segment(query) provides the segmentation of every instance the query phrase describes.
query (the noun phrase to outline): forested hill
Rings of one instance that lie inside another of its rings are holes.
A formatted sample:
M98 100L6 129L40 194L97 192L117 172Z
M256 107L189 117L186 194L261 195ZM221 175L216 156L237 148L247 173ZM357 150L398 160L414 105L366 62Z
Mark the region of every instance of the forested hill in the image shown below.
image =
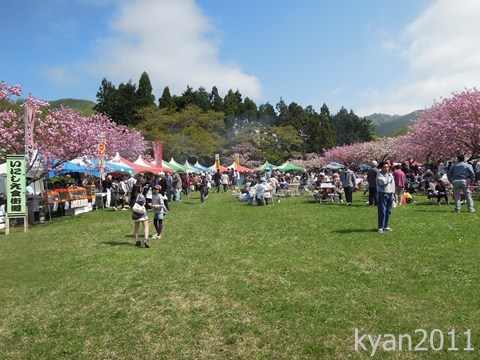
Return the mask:
M375 134L380 137L397 135L406 131L406 127L412 124L412 120L417 120L419 111L415 111L405 115L392 115L379 113L375 113L365 117L370 120L376 125L375 130ZM94 111L93 108L96 104L92 101L79 99L66 98L57 100L49 101L52 108L60 108L61 105L67 106L77 111L85 116L91 115Z
M94 102L87 100L67 98L65 99L61 99L57 100L49 101L51 108L59 108L63 105L64 106L69 107L77 111L84 116L90 115L94 113L93 107L96 106Z
M389 136L393 136L405 133L407 129L407 126L413 125L413 120L416 120L421 110L415 111L405 115L394 115L382 114L376 113L365 117L372 121L376 125L375 130L375 134L380 137Z

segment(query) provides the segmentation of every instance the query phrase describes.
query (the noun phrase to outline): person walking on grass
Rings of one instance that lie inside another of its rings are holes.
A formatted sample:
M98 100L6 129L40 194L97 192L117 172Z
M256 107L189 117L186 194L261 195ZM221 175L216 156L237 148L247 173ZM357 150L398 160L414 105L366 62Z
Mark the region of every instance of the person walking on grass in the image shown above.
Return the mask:
M225 170L221 176L221 182L223 186L224 192L227 192L228 187L229 183L229 177L227 172Z
M392 211L393 203L395 195L395 184L393 175L390 171L389 166L387 162L381 162L379 165L380 170L377 176L377 180L378 206L377 204L378 212L378 233L391 232L392 230L389 226L389 222Z
M453 185L455 201L455 212L458 213L461 211L461 191L464 194L467 206L469 212L475 212L473 199L472 199L470 190L467 186L475 181L475 174L471 165L464 162L465 158L464 155L457 155L457 163L453 165L449 168L447 176L450 183Z
M208 185L208 180L206 175L204 174L202 174L197 180L197 187L200 192L200 195L201 203L204 204L208 195L209 190Z
M368 170L367 175L368 188L369 198L369 206L377 206L378 199L377 190L376 178L379 171L377 161L373 160L371 163L371 168Z
M213 176L214 183L215 187L215 192L218 193L219 193L221 184L222 173L221 175L220 169L217 169L216 173Z
M354 172L350 169L349 164L345 164L343 169L340 173L340 178L345 195L346 201L348 206L352 205L353 196L353 192L356 185L356 178Z
M149 248L150 246L148 242L149 232L148 215L146 207L145 208L146 203L146 199L142 194L138 194L134 203L132 207L132 219L134 223L134 235L136 243L135 244L136 246L144 248ZM144 240L142 241L139 240L139 229L141 223L143 225L144 233Z
M401 166L402 165L399 164L395 165L395 169L393 172L394 181L395 185L395 198L397 205L401 205L402 203L403 196L406 182L406 174L402 171Z
M163 221L164 215L167 211L164 203L165 198L160 192L162 189L161 185L155 185L153 190L152 203L152 207L154 215L154 226L157 232L152 237L157 239L161 239L163 227Z

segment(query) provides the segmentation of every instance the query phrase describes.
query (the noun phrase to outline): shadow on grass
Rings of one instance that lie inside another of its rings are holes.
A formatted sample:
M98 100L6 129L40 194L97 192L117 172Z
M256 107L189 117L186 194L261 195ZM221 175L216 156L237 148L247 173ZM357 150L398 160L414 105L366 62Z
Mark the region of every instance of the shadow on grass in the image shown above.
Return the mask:
M132 246L135 245L129 242L111 241L101 242L102 245L117 246Z
M333 230L332 233L339 233L343 234L350 233L375 233L379 230L377 228L373 229L363 228L361 229L347 229Z

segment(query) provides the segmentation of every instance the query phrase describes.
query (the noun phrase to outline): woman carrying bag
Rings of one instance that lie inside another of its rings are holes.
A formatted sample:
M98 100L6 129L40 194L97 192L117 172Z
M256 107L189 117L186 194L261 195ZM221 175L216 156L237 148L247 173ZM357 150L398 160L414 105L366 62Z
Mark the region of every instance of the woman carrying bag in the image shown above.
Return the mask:
M139 194L136 199L132 207L132 219L134 223L134 234L136 242L135 245L139 247L145 248L149 248L150 246L148 242L149 231L148 220L148 215L146 207L145 208L146 201L145 197L141 194ZM139 230L140 222L143 226L144 232L144 238L143 242L139 240Z

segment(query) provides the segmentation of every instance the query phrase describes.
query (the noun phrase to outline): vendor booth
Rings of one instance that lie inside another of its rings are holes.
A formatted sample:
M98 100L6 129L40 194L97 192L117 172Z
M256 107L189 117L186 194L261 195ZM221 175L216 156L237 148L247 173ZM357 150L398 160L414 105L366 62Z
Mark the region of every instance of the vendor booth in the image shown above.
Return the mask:
M87 212L92 210L92 203L88 203L87 193L85 187L71 187L73 188L57 189L46 191L42 194L42 204L49 212L49 216L53 212L59 213L62 215L75 215Z

